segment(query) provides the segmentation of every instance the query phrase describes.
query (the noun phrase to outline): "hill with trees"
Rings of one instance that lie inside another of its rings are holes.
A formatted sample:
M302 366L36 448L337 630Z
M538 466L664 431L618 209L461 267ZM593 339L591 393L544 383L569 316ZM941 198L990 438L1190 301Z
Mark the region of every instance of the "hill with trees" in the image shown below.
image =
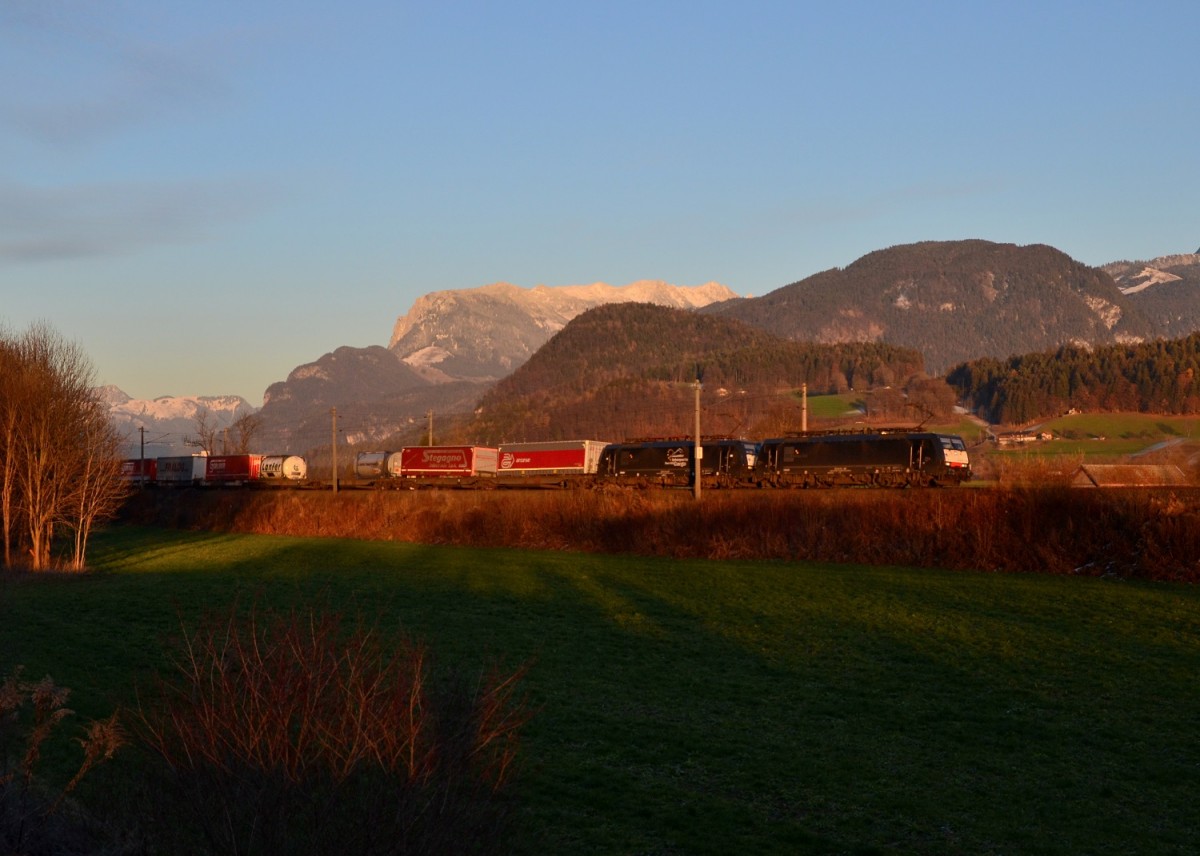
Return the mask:
M845 268L825 271L757 298L728 301L701 311L741 320L788 339L817 342L874 341L920 350L930 373L940 373L958 363L987 356L999 358L1075 343L1099 345L1150 338L1161 334L1106 273L1076 261L1060 251L1045 245L1020 246L977 240L915 243L872 252Z
M1187 414L1200 413L1200 332L1183 338L1095 348L1066 347L999 360L987 358L964 363L950 371L946 380L956 389L967 406L991 422L1017 424L1061 414L1069 410Z
M685 433L691 429L694 406L692 384L699 375L703 386L706 433L746 433L765 421L787 422L786 427L799 427L799 402L794 393L805 383L811 392L839 392L901 382L922 374L923 362L917 351L879 343L820 345L789 342L735 320L645 304L615 304L589 310L572 321L518 370L498 383L483 398L466 432L480 442L564 439L587 437L615 439L631 436Z

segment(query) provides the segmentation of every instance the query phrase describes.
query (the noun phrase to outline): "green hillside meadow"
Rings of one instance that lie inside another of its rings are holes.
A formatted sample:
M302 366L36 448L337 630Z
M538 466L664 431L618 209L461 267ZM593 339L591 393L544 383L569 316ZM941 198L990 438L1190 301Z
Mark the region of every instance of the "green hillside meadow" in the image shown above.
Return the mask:
M1195 587L1098 579L785 563L694 561L245 535L215 535L129 527L104 532L92 548L98 573L83 576L7 577L0 584L0 671L23 663L30 677L48 673L73 690L72 707L88 718L128 704L164 660L164 640L184 622L234 601L263 608L314 605L376 620L385 633L423 638L443 664L532 663L525 689L536 713L523 738L519 799L521 825L511 846L517 853L677 853L1185 854L1200 840L1200 681L1200 594ZM135 771L129 758L92 774L85 800ZM74 748L65 738L46 761L65 770Z

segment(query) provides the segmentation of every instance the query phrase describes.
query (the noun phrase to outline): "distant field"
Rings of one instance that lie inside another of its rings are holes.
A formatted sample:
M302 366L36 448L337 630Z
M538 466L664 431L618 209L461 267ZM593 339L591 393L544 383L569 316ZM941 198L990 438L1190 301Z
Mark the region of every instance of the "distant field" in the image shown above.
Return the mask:
M818 419L845 419L849 413L860 412L863 404L861 395L854 393L848 393L837 395L808 395L809 418Z
M1123 439L1154 440L1177 438L1187 438L1200 440L1200 417L1188 416L1167 416L1148 414L1072 414L1041 423L1041 428L1066 437L1075 436L1086 439L1105 438L1109 440Z
M1200 416L1168 416L1132 413L1113 414L1073 414L1038 423L1036 430L1053 432L1055 439L1033 443L1023 447L999 449L994 453L1004 455L1035 454L1049 456L1075 456L1087 459L1117 460L1155 449L1167 443L1193 451L1200 450Z
M782 562L723 562L304 538L195 533L128 527L103 533L93 549L99 573L79 578L0 579L0 671L20 663L75 690L71 706L91 717L132 701L135 687L164 662L162 641L183 621L233 600L283 608L316 604L378 618L384 632L416 634L446 662L533 661L527 688L538 712L525 740L520 853L892 853L1182 854L1193 852L1200 821L1200 747L1195 736L1195 713L1200 707L1200 591L1193 586L1014 574L1004 575Z

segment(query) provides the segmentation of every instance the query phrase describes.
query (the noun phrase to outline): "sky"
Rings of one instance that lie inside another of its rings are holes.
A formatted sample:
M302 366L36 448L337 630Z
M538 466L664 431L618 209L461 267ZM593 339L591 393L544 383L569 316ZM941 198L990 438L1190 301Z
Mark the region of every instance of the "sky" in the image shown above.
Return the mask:
M1048 244L1089 265L1200 249L1200 3L1182 2L972 2L747 2L553 2L225 0L0 0L0 328L12 333L42 321L89 353L99 380L135 396L240 394L257 407L267 386L340 346L387 345L394 322L424 293L504 282L529 287L659 279L679 286L718 281L741 295L760 295L881 248L918 241L975 238L1020 244Z

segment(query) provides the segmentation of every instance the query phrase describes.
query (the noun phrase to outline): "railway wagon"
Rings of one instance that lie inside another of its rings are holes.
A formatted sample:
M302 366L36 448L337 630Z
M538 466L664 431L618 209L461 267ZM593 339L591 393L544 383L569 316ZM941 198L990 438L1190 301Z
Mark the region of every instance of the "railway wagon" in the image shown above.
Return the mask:
M156 471L155 484L160 485L177 487L197 485L201 484L205 478L206 472L207 456L199 455L187 456L165 456L156 458Z
M965 445L960 436L907 430L876 429L868 431L842 431L814 432L764 440L761 445L755 471L760 485L775 487L888 486L954 486L969 478L971 473Z
M556 441L500 444L498 451L497 483L502 486L548 486L567 487L578 483L578 477L596 474L602 452L608 443L597 440Z
M307 476L307 466L304 458L296 455L268 455L262 457L259 469L259 478L264 481L274 481L295 482L304 481Z
M609 444L602 453L597 474L598 480L636 486L688 487L693 485L694 471L694 440L680 437ZM701 444L701 485L712 487L733 487L752 485L757 449L755 442L738 438L703 438Z
M463 483L482 478L491 479L495 477L498 465L499 451L494 447L468 446L422 446L404 448L398 453L388 454L385 465L387 474L395 478L412 480L441 479L458 480Z
M255 454L242 454L238 455L217 455L207 457L204 478L204 484L217 485L247 484L259 479L263 456Z

